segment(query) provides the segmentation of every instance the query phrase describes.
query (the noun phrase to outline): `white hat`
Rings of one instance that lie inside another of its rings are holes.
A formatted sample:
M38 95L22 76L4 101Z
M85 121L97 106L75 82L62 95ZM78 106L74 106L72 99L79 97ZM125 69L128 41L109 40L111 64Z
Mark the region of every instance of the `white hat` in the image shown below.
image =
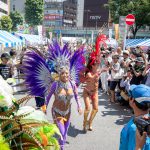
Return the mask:
M124 54L125 54L129 55L129 51L128 50L124 50L123 53Z

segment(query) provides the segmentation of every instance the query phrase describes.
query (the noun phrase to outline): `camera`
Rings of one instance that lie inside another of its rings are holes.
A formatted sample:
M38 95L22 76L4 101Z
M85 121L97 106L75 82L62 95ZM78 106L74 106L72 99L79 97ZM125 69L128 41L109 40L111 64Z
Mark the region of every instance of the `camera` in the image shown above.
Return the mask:
M133 70L133 65L131 64L129 64L129 67L132 72Z
M105 58L105 55L102 55L103 58Z
M147 135L150 136L150 116L147 117L149 118L145 118L142 116L138 116L140 117L135 117L134 120L134 122L136 126L139 131L140 134L143 135L143 132L147 132Z
M108 51L112 52L110 51L112 51L112 47L108 47Z

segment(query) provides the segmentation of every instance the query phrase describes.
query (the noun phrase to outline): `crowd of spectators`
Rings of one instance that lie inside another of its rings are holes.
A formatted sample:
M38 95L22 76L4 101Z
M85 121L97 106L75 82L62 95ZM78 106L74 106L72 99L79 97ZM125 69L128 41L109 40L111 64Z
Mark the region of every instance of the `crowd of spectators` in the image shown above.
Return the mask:
M142 50L142 48L138 46L135 48L129 48L123 51L119 46L116 50L111 48L106 49L102 49L101 54L102 52L101 63L101 69L105 69L106 71L101 74L100 83L102 90L108 94L109 94L110 98L110 102L114 103L118 100L121 104L126 104L128 100L128 90L130 89L130 85L135 84L135 85L144 84L148 86L150 86L150 53L150 49L145 50L147 51Z

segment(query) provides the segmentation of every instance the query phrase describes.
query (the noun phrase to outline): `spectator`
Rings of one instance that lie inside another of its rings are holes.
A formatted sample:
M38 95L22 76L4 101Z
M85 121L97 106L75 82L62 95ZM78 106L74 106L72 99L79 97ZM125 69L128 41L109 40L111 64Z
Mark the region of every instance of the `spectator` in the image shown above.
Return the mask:
M131 60L129 56L129 51L125 50L124 52L123 50L123 59L121 63L121 67L124 68L124 73L126 73L128 69L129 65L129 64Z
M123 59L123 55L121 47L118 47L116 53L119 57L119 61L118 59L119 63L121 63Z
M143 75L144 79L144 84L150 87L150 60L149 62L145 68L142 75Z
M8 53L4 53L1 55L1 59L2 63L0 65L0 75L5 79L3 80L7 80L7 79L12 77L13 73L13 69L12 68L8 63L10 59L10 55Z
M142 137L137 129L136 131L136 146L135 150L142 150L146 142L147 133L145 132L144 131Z
M130 88L130 94L129 103L134 112L134 116L138 117L139 116L148 114L148 105L147 101L150 101L150 87L146 86L141 84L142 85L132 85ZM135 150L136 146L136 125L134 123L134 118L132 118L125 126L122 130L121 132L120 145L120 150ZM149 150L150 148L150 138L148 137L147 137L145 145L144 144L143 150Z
M110 66L111 74L110 89L110 93L111 93L110 97L110 101L114 103L115 101L115 91L117 84L120 88L120 82L121 76L117 74L120 74L121 69L120 65L118 61L119 61L119 56L117 55L113 55L112 57L113 61L111 65Z
M10 57L9 63L10 63L12 67L14 72L13 73L13 77L17 77L18 73L17 68L19 63L20 63L17 58L17 54L15 50L13 49L11 49L9 53L11 58Z
M137 57L135 60L135 65L134 66L130 66L130 68L131 68L133 73L133 77L131 81L131 85L132 84L138 85L141 84L141 83L143 79L143 78L142 74L145 68L144 63L144 61L142 57Z
M128 104L129 99L128 94L130 87L130 82L132 78L132 73L130 69L128 69L126 75L124 76L123 77L120 83L120 91L121 89L120 94L121 97L119 97L119 102L123 105Z
M132 78L132 72L129 68L126 74L122 79L120 83L120 87L124 88L126 92L129 92L130 86L130 82Z
M108 81L107 83L108 75L108 63L109 65L108 59L109 55L109 51L105 51L104 53L103 51L103 55L101 59L101 68L104 69L105 69L105 71L101 73L101 78L100 78L103 91L106 93L107 93L108 89Z

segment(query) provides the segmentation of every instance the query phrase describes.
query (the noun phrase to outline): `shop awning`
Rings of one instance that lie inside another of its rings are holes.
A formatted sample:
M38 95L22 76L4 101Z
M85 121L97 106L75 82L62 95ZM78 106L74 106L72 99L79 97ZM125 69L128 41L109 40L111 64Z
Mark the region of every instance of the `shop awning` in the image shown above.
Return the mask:
M27 45L31 45L44 44L44 42L40 37L39 35L26 34L18 33L17 32L13 34L18 37L19 35L20 39L25 39L25 41Z
M23 41L10 33L6 31L2 30L0 30L0 44L2 44L4 48L5 47L9 47L22 46L23 42Z
M130 47L143 46L150 46L150 39L127 39L126 43L126 47Z

